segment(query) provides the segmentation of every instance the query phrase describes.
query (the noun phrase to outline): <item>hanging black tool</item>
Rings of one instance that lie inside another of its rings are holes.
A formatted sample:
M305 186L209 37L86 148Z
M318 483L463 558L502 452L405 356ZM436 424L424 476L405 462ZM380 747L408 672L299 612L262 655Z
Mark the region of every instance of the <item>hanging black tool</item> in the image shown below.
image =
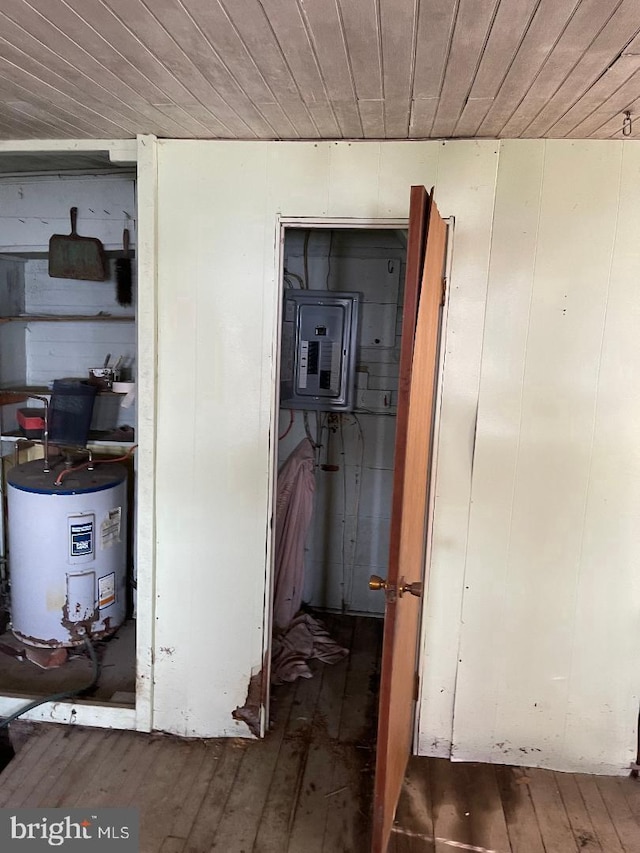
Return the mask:
M129 230L125 228L123 232L123 247L124 253L121 258L116 259L116 294L117 302L123 306L129 306L132 302L132 262L129 249Z

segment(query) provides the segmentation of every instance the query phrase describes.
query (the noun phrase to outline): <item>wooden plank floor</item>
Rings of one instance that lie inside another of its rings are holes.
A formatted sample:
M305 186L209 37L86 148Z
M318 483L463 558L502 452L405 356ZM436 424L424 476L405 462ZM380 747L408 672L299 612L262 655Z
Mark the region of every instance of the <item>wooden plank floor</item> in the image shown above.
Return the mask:
M184 740L167 736L39 724L0 776L0 807L107 806L134 806L140 810L141 853L269 853L356 853L367 850L374 764L375 730L382 620L329 616L324 619L334 639L351 649L350 656L332 667L311 662L314 677L272 690L272 729L263 741L238 739Z
M312 665L316 677L273 689L272 729L265 740L183 740L168 736L39 724L0 776L0 807L133 806L140 811L142 853L368 853L381 630L380 619L330 617L326 620L334 637L352 650L350 656L335 666ZM461 850L493 853L640 853L640 781L529 769L448 762L442 759L414 758L410 762L388 853L454 853Z
M479 853L627 853L640 853L640 781L625 777L592 776L526 768L450 762L445 760L413 757L410 762L397 812L389 853L452 853L463 850Z

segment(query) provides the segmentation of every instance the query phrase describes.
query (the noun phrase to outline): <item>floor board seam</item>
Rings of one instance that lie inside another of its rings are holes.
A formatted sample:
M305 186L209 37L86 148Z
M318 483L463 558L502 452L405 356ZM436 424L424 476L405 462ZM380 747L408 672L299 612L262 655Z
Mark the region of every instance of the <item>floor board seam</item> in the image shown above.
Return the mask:
M511 850L500 851L496 849L477 846L462 842L458 842L454 840L436 836L429 836L421 833L395 826L391 829L393 833L433 843L444 844L459 849L470 851L473 853L511 853Z

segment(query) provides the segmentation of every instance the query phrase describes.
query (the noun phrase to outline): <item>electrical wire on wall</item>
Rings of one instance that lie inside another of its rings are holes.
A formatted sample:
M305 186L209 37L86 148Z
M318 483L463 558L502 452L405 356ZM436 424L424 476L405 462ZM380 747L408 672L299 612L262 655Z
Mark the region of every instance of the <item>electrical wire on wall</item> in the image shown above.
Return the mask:
M295 273L291 272L285 268L283 274L284 282L287 288L291 289L295 289L292 279L298 280L298 289L306 289L305 284L301 276L300 276Z
M307 438L312 445L313 445L314 449L317 447L317 443L313 436L311 432L309 421L309 414L308 410L303 410L303 420L305 432Z
M315 410L316 420L316 429L315 436L312 434L309 419L310 410L303 410L303 418L305 433L308 439L316 452L316 468L319 464L319 451L322 445L322 434L326 421L326 415L325 418L325 422L322 421L322 412Z
M353 558L351 567L349 593L349 601L352 601L353 587L353 579L355 570L356 554L359 532L359 511L362 488L362 484L364 468L365 444L364 433L359 419L357 414L353 412L353 417L358 429L360 448L360 455L359 470L354 507L354 522L355 526L354 533L354 543Z
M343 478L343 500L344 504L342 536L342 585L343 589L342 610L344 612L349 609L353 596L353 587L359 529L359 509L361 496L364 465L365 442L363 430L359 419L356 413L352 413L353 423L357 426L360 449L360 458L357 472L355 476L355 495L353 519L353 534L351 554L348 567L346 557L347 500L347 470L345 446L343 413L339 414L339 428L340 432Z
M300 286L306 289L310 289L309 278L309 245L311 234L311 230L306 231L303 246L303 255L304 283ZM329 230L329 243L327 251L327 268L325 280L325 289L330 290L329 282L331 270L331 255L334 236L334 232ZM296 276L301 282L300 276ZM287 273L289 276L294 274Z
M293 409L289 409L290 417L288 426L283 434L278 436L279 441L283 440L288 434L291 430L293 426L295 418L295 413Z
M347 515L347 471L343 423L343 416L341 412L339 415L339 428L341 448L342 467L343 501L342 535L341 542L341 562L342 576L341 581L342 593L341 608L343 613L346 612L350 597L347 592L346 561L346 537Z
M318 468L320 462L320 453L323 443L323 432L328 420L328 414L320 411L316 411L316 431L318 450L318 454L316 462Z

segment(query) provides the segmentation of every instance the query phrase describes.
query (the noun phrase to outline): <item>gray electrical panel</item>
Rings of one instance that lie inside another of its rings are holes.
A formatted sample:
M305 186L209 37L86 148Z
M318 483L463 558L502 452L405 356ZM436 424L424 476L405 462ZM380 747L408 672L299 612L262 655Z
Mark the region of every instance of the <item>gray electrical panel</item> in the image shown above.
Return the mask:
M284 294L280 378L280 405L287 408L332 411L350 411L355 405L356 348L360 293L299 290L286 290Z

